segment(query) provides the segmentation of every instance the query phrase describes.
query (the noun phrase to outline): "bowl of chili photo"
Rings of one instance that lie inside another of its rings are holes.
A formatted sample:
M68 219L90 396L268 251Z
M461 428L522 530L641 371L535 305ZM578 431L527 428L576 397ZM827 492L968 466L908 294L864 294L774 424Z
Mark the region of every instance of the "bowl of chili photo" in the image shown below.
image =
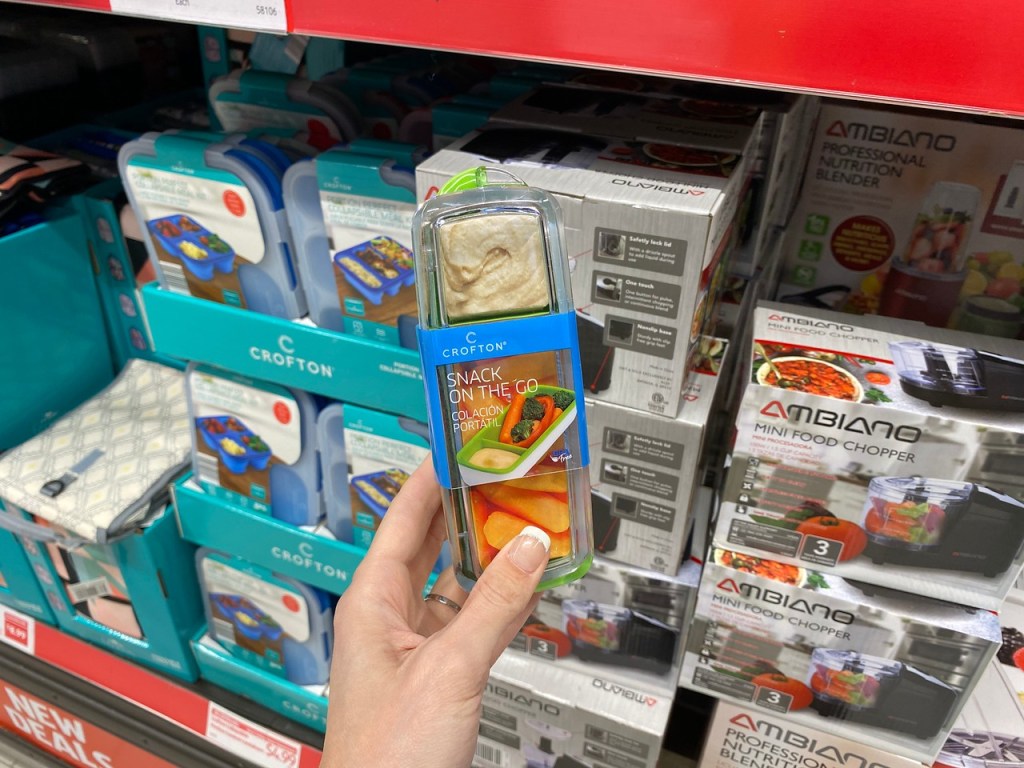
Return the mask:
M765 361L756 369L756 380L759 384L797 391L809 394L854 402L859 402L864 395L863 387L854 375L835 364L823 360L799 356L773 358L771 362Z

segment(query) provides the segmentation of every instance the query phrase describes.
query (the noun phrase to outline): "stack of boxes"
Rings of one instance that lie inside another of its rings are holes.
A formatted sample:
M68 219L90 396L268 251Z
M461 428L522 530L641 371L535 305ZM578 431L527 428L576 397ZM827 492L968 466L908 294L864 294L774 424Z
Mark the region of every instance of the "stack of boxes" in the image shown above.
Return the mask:
M756 731L761 713L793 725L926 763L935 758L1001 642L997 616L1024 563L1024 504L984 469L990 442L1016 444L1024 433L1024 345L1014 340L978 336L883 318L857 317L782 305L762 304L754 311L752 347L739 372L748 381L737 419L735 444L701 585L681 678L683 685L738 704L757 715L742 721Z

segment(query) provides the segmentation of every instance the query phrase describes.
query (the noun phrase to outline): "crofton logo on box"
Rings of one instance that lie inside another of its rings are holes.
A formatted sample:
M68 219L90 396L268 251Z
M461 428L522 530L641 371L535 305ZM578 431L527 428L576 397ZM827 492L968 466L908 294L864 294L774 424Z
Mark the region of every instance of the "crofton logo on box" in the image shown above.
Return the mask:
M288 563L293 566L314 571L331 579L336 579L341 583L346 583L349 579L349 574L347 570L337 568L317 557L313 546L310 542L300 542L297 546L297 553L279 546L272 546L271 553L274 558Z
M278 349L268 349L253 345L249 349L249 354L252 360L281 368L294 369L323 378L333 378L334 369L332 365L311 360L295 354L295 344L293 338L285 333L277 338Z
M889 768L887 764L874 761L856 752L846 751L832 744L825 743L790 728L784 728L772 722L742 713L730 718L729 723L737 728L763 736L764 740L754 746L770 746L766 740L784 744L811 755L835 762L838 766L845 766L849 768ZM821 763L800 761L795 761L816 768L824 768Z

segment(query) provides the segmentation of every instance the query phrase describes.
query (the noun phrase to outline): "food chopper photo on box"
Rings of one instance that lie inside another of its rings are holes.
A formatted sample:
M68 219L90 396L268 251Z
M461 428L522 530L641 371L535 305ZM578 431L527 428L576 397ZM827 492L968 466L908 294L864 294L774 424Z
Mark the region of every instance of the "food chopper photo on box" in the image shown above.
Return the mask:
M1024 344L873 318L856 319L834 313L769 305L756 309L749 384L738 413L734 459L728 473L715 540L719 546L829 572L860 581L993 610L997 609L1024 565L1024 495L1020 484L1024 466L1014 449L1024 437Z

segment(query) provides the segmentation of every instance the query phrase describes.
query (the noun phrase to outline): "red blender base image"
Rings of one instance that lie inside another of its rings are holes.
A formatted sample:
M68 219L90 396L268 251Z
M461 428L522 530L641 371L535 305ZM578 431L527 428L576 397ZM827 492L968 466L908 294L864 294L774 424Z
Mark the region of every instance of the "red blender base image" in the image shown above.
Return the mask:
M917 269L900 262L894 262L884 283L880 301L879 314L891 317L920 321L930 326L946 327L957 304L967 271L952 273L933 273Z

